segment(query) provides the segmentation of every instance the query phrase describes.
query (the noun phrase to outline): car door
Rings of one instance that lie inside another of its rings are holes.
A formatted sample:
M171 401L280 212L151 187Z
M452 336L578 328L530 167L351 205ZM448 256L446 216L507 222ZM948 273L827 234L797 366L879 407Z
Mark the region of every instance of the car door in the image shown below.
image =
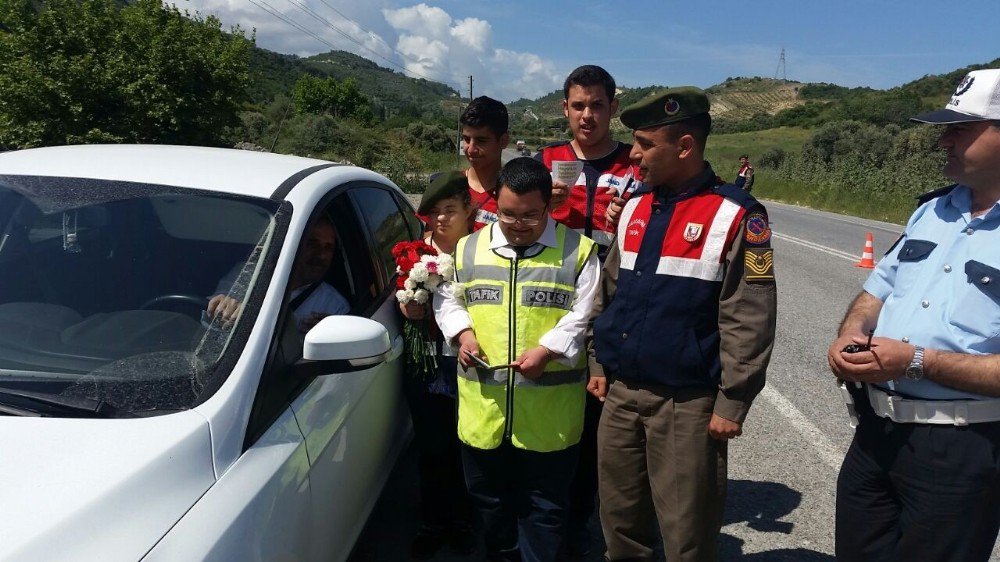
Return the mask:
M411 239L414 232L389 188L373 184L355 186L332 202L330 209L347 255L349 273L355 300L352 312L374 319L387 327L393 347L388 361L359 372L318 376L292 403L292 409L305 438L311 465L309 478L312 498L313 559L345 559L363 527L409 435L409 418L401 392L402 360L401 322L396 307L391 248L398 241Z

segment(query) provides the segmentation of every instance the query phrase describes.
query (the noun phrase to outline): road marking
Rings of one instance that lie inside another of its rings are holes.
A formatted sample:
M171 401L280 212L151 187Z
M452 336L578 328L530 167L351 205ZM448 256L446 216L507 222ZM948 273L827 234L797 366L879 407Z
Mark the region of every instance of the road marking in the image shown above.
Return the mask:
M770 386L765 386L760 395L774 406L800 433L804 437L806 442L810 443L816 451L820 459L836 472L839 471L844 454L841 450L834 446L822 431L817 427L786 398Z
M858 261L860 257L839 250L787 235L772 231L772 235L776 238L788 241L797 244L844 259L854 262Z
M836 213L792 205L769 200L768 205L774 205L777 207L785 207L788 212L798 212L802 214L833 221L889 232L897 236L903 232L903 227L892 223L888 223L871 219L865 219L848 215L840 215Z

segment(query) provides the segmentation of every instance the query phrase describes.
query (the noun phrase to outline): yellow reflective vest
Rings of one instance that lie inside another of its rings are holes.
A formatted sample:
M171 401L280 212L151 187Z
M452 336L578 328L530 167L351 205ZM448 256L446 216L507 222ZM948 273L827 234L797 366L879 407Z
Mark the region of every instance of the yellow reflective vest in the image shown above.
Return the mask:
M557 247L546 247L537 255L514 259L503 257L490 248L491 227L484 228L460 240L456 250L456 277L482 351L492 365L511 363L527 350L537 346L541 337L572 309L577 279L595 245L593 241L558 223L556 229ZM581 353L575 364L569 367L553 360L548 363L542 376L533 381L513 370L460 369L458 381L458 436L467 445L481 449L494 449L507 439L517 448L546 453L565 449L579 442L583 424L586 374L586 355Z

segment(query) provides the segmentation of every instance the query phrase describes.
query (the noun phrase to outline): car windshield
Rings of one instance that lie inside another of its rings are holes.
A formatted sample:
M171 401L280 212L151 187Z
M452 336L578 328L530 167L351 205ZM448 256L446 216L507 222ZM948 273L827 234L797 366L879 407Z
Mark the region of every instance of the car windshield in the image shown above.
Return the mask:
M259 303L270 276L267 253L279 236L282 210L277 201L182 188L80 179L0 175L0 404L10 408L12 399L35 415L62 415L81 404L93 405L107 416L147 416L191 408L206 399L221 385L246 342ZM234 325L225 325L205 313L210 296L223 294L248 305Z

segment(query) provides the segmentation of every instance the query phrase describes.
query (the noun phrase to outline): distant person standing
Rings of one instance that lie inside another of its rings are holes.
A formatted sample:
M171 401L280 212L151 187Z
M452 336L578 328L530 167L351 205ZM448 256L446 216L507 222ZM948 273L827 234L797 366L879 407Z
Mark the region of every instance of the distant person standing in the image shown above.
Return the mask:
M573 70L565 80L563 108L574 139L546 145L535 157L551 171L554 161L582 161L583 169L576 183L572 186L556 181L553 188L563 192L563 203L554 202L552 214L553 219L597 241L601 260L606 254L616 226L607 211L616 198L621 202L636 186L635 170L629 157L632 146L615 140L611 137L610 124L619 107L614 79L605 69L594 65L585 65ZM580 447L580 462L574 479L567 530L566 553L574 557L586 556L590 552L592 543L587 523L594 511L597 491L597 454L596 433L601 411L601 401L588 394L584 432Z
M751 192L754 181L754 167L750 164L748 156L744 154L739 158L740 166L735 182L735 185L743 189L747 192Z
M900 238L878 264L851 305L827 354L833 374L845 381L854 398L859 421L837 481L835 542L837 559L843 562L915 560L926 561L985 561L990 559L1000 526L1000 288L1000 68L968 72L944 109L920 115L911 120L941 126L938 145L947 155L942 175L957 183L924 195Z

